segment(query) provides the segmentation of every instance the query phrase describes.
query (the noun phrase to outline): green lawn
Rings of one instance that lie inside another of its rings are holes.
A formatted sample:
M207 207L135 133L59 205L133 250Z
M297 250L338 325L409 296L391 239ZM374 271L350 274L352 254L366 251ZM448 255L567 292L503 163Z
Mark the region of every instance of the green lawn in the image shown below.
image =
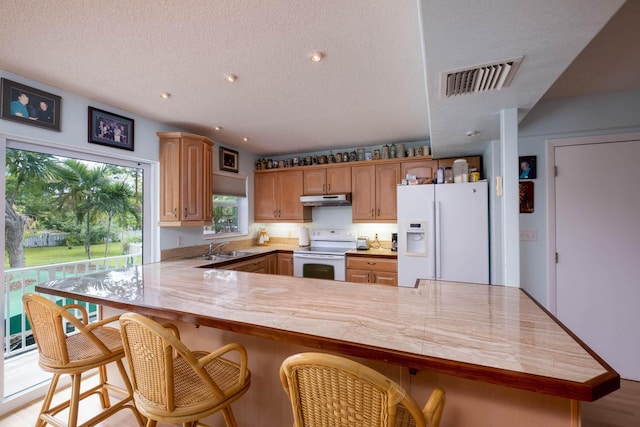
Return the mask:
M74 246L70 249L66 246L57 246L54 247L25 248L25 253L26 267L85 260L87 259L84 248L84 246ZM109 243L108 257L115 256L124 255L123 244L119 242ZM104 244L91 245L91 258L103 258L105 246ZM8 258L5 251L5 269L9 268Z

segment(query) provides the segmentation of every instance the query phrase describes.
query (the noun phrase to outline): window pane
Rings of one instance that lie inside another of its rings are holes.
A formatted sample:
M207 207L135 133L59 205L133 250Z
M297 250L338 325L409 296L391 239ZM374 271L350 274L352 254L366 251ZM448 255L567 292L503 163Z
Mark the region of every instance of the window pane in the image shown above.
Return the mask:
M226 233L236 233L239 231L238 227L239 197L214 195L213 200L213 226L215 234Z

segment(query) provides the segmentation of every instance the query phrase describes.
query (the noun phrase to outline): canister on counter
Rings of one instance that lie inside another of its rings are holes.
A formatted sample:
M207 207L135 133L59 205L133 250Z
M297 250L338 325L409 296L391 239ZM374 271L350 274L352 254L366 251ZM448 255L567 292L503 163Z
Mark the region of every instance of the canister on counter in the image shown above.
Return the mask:
M469 170L469 182L478 182L480 179L480 172L477 171L477 169L473 168Z

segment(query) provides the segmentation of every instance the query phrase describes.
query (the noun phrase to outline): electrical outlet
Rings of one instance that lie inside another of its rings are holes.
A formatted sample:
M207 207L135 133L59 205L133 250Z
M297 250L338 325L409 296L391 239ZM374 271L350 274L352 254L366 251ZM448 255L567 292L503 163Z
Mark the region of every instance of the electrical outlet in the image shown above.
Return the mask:
M538 240L537 235L537 230L521 230L520 233L520 241L536 241Z
M179 247L183 246L184 242L183 241L183 237L184 236L180 235L178 236L177 237L177 246Z

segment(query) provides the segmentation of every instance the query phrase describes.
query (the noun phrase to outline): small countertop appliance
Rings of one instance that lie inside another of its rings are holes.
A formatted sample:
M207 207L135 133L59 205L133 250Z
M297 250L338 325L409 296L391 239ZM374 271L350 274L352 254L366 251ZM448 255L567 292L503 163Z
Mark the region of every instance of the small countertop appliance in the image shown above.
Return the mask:
M362 236L357 238L356 247L357 250L368 250L370 247L369 239L365 236Z

